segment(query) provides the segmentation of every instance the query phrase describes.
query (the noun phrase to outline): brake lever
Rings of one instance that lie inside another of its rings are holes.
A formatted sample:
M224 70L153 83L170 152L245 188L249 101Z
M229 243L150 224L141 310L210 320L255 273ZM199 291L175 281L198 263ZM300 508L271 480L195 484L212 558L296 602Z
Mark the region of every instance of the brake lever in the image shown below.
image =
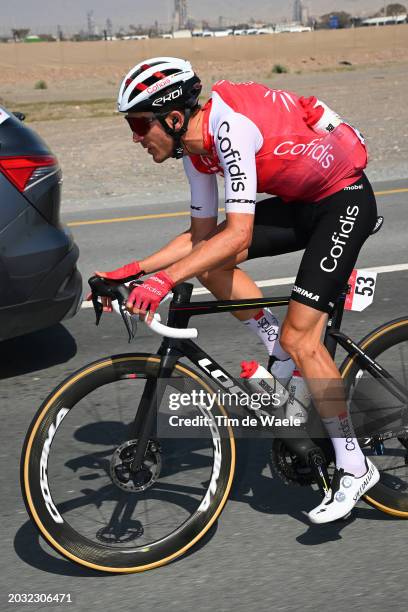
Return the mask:
M128 333L128 343L131 343L135 337L137 330L137 322L135 318L129 316L129 312L122 301L121 303L118 299L120 313ZM130 318L130 323L129 321Z
M128 333L128 342L130 343L136 335L137 327L136 319L131 316L125 305L129 294L129 287L120 284L107 287L102 279L95 276L89 279L88 282L92 291L92 301L96 317L96 324L98 326L103 313L103 304L97 299L99 297L105 296L118 301L118 309Z
M118 299L118 303L119 311L126 328L128 335L128 342L130 343L134 338L136 334L137 329L137 325L136 321L132 317L130 325L129 321L129 317L127 313L128 312L123 302ZM93 292L92 295L92 301L96 317L96 326L98 326L100 322L103 312L103 305L98 299L98 295Z
M130 312L126 309L126 304L130 291L129 287L133 285L130 282L129 286L119 286L115 288L115 291L118 304L119 311L128 333L128 343L131 343L135 337L137 330L137 321L135 317L131 316Z
M98 296L93 290L92 293L92 301L95 313L96 319L96 323L95 321L96 326L98 326L100 322L103 312L103 307L102 303L98 301Z

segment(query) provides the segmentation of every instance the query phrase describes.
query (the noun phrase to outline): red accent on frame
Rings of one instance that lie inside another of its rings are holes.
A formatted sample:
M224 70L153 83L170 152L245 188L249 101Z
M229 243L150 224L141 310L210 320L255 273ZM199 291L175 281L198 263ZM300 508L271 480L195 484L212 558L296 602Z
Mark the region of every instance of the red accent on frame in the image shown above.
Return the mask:
M357 270L355 269L354 268L349 278L348 283L350 285L351 289L350 288L350 293L347 294L345 302L345 309L347 310L351 310L354 296L356 280Z

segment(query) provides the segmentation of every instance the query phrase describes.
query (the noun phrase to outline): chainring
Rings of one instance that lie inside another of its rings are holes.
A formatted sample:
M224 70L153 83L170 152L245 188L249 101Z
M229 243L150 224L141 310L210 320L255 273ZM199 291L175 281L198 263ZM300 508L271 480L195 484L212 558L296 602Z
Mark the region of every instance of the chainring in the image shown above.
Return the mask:
M286 484L290 484L302 486L308 486L314 483L315 481L311 468L303 463L298 456L290 451L282 439L274 438L272 444L270 454L272 470Z

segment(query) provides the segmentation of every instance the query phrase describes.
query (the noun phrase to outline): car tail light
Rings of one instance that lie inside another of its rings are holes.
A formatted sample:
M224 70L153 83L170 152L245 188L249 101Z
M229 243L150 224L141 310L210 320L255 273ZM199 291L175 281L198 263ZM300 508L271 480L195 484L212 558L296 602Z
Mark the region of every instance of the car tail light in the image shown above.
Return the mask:
M0 157L0 171L4 173L20 192L22 192L40 180L57 170L58 166L58 161L54 156L48 155L39 155L35 156Z

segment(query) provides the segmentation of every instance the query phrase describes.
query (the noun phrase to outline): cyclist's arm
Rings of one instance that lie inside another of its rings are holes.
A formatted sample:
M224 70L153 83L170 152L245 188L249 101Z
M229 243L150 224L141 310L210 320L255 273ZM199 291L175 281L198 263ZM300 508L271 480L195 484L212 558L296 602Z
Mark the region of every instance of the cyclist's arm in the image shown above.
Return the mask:
M193 252L168 268L167 272L176 283L193 277L218 267L235 255L248 248L251 242L256 199L256 189L257 185L255 155L262 145L262 137L258 128L247 118L237 113L232 113L225 116L219 123L215 132L214 140L220 162L224 169L226 213L227 218L225 228L208 239L203 241L196 245Z
M218 207L218 189L215 175L200 173L193 165L189 157L185 156L183 162L186 174L189 181L191 194L191 224L189 229L174 238L166 245L139 263L146 273L151 273L166 268L190 254L194 246L209 234L214 231L217 225Z
M162 270L187 257L202 241L206 240L217 231L217 224L215 218L192 218L190 228L170 241L169 243L148 257L138 262L141 268L148 274Z
M263 145L263 138L259 129L250 119L243 115L235 112L228 113L220 120L214 135L214 142L220 162L224 170L225 190L225 205L226 213L243 213L254 214L255 210L257 187L256 154Z
M184 169L190 185L191 201L190 207L191 211L191 224L192 240L194 245L204 239L210 234L214 232L217 226L218 208L218 188L216 175L199 172L194 166L189 156L183 156Z
M191 228L190 228L185 231L174 238L164 246L149 256L139 261L141 268L148 274L161 270L186 257L191 251L193 247Z
M183 156L183 163L185 172L189 182L191 195L191 204L190 206L192 219L207 219L211 218L215 220L214 224L215 226L218 215L218 189L216 175L199 172L194 166L189 156Z

